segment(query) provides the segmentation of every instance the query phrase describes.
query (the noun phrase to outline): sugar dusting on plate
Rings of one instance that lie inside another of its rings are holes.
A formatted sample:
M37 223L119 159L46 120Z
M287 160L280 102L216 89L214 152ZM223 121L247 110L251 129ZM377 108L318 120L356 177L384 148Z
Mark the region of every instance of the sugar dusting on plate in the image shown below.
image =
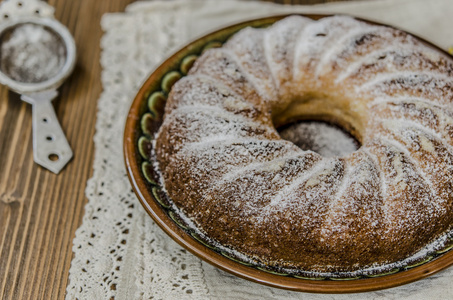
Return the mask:
M287 127L280 131L280 136L284 139L292 142L303 150L311 150L325 157L344 156L358 149L358 143L352 137L340 129L332 125L322 122L312 121L314 122L303 122L294 124Z

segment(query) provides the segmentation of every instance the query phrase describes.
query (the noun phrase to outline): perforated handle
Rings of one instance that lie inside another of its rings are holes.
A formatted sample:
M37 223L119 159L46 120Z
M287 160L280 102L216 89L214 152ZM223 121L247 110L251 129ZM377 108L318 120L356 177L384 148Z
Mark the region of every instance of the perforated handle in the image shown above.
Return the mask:
M33 116L33 154L35 162L55 173L58 174L71 159L73 155L71 148L59 123L51 102L58 94L56 90L30 94L22 95L20 99L32 104Z

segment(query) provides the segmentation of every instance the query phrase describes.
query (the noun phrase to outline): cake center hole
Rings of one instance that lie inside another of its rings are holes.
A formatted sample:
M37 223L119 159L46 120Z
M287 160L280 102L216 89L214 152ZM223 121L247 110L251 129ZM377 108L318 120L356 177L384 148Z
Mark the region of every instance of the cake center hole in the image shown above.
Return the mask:
M325 157L345 156L355 151L360 147L360 143L350 134L338 126L329 123L318 121L300 121L302 122L293 123L286 125L278 129L280 136L284 139L293 143L303 150L311 150Z

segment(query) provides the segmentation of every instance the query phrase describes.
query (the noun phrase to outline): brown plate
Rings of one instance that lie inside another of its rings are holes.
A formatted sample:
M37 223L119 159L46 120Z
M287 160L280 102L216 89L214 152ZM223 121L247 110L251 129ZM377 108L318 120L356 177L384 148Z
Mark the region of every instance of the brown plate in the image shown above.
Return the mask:
M287 16L278 16L245 22L225 28L207 35L189 44L174 54L156 69L143 85L132 103L127 119L124 136L124 154L127 171L134 190L138 198L148 213L161 228L178 243L195 255L221 269L243 278L274 287L306 292L329 293L340 293L361 292L394 287L427 277L453 264L453 239L442 251L433 252L414 264L394 269L390 272L369 276L361 276L353 278L333 278L319 277L311 278L299 277L289 274L284 274L242 262L230 256L206 242L192 230L176 215L158 184L158 178L152 166L152 162L149 154L152 147L151 139L160 126L167 95L173 84L187 73L193 62L205 49L222 45L228 38L241 29L248 26L257 27L266 27ZM326 16L320 15L305 15L313 19L319 19Z

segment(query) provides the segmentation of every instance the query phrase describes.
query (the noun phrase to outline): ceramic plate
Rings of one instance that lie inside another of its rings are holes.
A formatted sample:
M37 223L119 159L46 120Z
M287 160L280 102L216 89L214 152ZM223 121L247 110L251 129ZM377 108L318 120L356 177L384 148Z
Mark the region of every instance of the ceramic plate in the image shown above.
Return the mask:
M134 100L127 118L124 140L124 152L127 171L134 190L138 198L148 213L161 228L178 243L197 256L221 269L246 279L275 287L307 292L336 293L362 292L393 287L424 278L453 264L453 240L443 250L431 253L416 263L409 266L394 269L387 273L370 276L362 276L353 278L299 277L289 274L280 273L243 262L221 251L204 240L188 227L180 217L175 213L158 183L158 179L152 165L152 159L149 155L152 145L151 140L161 124L166 98L173 84L186 74L198 56L208 48L221 46L228 38L241 29L248 26L257 27L266 27L286 16L280 16L249 21L231 26L209 34L187 45L169 58L155 70L143 85ZM317 19L324 17L319 15L307 15L306 17Z

